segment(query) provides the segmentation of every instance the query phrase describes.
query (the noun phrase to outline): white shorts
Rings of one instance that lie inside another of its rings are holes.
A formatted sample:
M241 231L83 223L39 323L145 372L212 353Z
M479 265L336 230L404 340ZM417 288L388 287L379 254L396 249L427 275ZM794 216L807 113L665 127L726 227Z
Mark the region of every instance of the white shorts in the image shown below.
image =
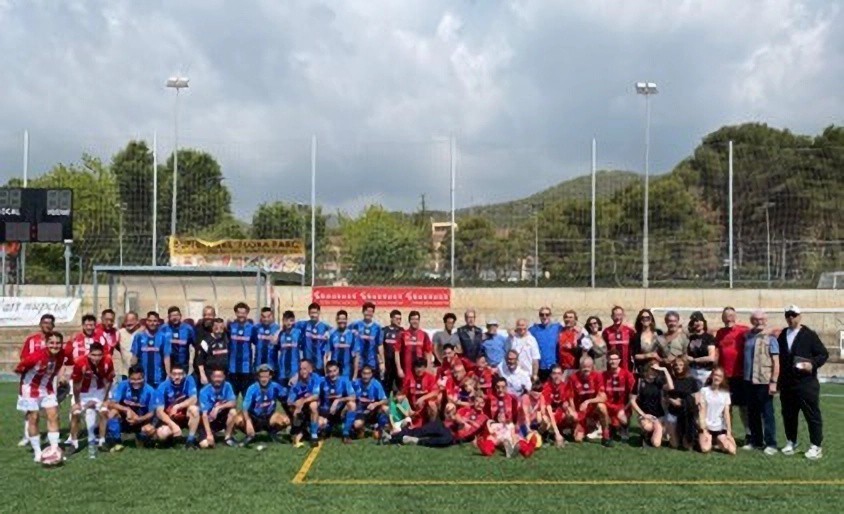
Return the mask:
M17 403L17 410L24 412L37 412L43 409L58 407L58 402L55 393L37 398L28 398L19 396Z
M93 408L97 410L105 410L103 409L105 398L105 389L96 389L86 392L80 393L79 403L84 411L88 403L93 403Z
M701 388L704 387L712 372L712 370L701 368L690 368L690 373L696 380Z
M664 418L663 418L665 423L670 424L676 424L677 422L677 417L669 413L666 413Z

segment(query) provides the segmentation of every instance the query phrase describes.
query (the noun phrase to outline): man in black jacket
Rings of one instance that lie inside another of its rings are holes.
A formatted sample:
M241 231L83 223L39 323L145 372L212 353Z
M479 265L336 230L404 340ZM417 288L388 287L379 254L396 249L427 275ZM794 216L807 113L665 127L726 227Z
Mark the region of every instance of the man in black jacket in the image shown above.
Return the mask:
M459 340L463 357L473 362L476 361L481 352L481 348L484 338L483 330L476 325L476 312L472 309L468 309L464 315L465 325L457 329L457 336Z
M210 382L210 370L217 368L225 370L228 366L229 340L226 330L226 322L221 318L215 318L212 322L212 328L210 333L206 333L197 345L196 357L194 360L194 371L197 389L200 389Z
M817 370L828 360L828 352L816 333L801 323L801 312L798 306L790 305L785 310L785 318L789 327L780 332L778 339L780 367L780 374L778 383L781 395L782 414L787 443L781 453L788 455L793 455L797 446L798 424L798 415L802 410L808 426L811 446L805 454L806 458L814 460L822 458L822 419L819 402L820 385L817 379Z

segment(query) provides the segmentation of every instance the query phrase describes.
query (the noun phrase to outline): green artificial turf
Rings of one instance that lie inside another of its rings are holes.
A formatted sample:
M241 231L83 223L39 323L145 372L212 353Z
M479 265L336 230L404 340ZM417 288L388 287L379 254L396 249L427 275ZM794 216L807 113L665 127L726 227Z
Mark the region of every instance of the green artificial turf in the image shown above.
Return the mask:
M668 449L641 449L635 428L630 442L607 449L595 443L569 444L562 450L545 445L530 459L480 456L471 445L438 450L415 447L380 447L370 439L343 446L337 439L325 442L300 483L292 483L312 450L270 443L265 450L218 447L211 451L188 452L182 449L136 449L130 446L119 454L102 454L92 462L84 449L59 468L45 469L33 463L29 451L14 446L22 432L22 416L15 410L16 388L13 384L0 384L0 474L4 497L0 503L1 512L101 512L105 511L144 512L401 512L652 511L841 511L844 494L844 386L824 385L822 403L825 426L824 459L812 463L801 456L809 440L801 418L801 453L792 457L741 451L735 458L720 454L705 455ZM778 438L781 446L785 441L780 424Z

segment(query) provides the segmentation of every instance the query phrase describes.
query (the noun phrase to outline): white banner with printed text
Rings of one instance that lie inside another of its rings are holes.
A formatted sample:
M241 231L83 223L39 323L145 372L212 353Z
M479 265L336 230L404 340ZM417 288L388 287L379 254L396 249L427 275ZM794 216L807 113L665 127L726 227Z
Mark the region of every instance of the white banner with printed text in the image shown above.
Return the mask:
M57 298L51 297L0 297L0 326L35 326L39 324L41 316L45 314L52 314L57 324L73 322L82 300L78 298L61 297Z

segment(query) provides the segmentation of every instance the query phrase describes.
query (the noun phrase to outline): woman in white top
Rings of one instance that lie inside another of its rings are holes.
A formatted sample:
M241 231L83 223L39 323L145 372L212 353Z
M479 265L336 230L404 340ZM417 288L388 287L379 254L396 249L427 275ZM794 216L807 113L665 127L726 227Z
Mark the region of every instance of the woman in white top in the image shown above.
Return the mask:
M699 445L702 453L708 453L714 448L725 452L731 455L735 455L737 446L736 442L732 435L730 408L731 401L728 383L723 368L717 367L712 371L706 386L702 388L698 396L700 421L699 422Z

